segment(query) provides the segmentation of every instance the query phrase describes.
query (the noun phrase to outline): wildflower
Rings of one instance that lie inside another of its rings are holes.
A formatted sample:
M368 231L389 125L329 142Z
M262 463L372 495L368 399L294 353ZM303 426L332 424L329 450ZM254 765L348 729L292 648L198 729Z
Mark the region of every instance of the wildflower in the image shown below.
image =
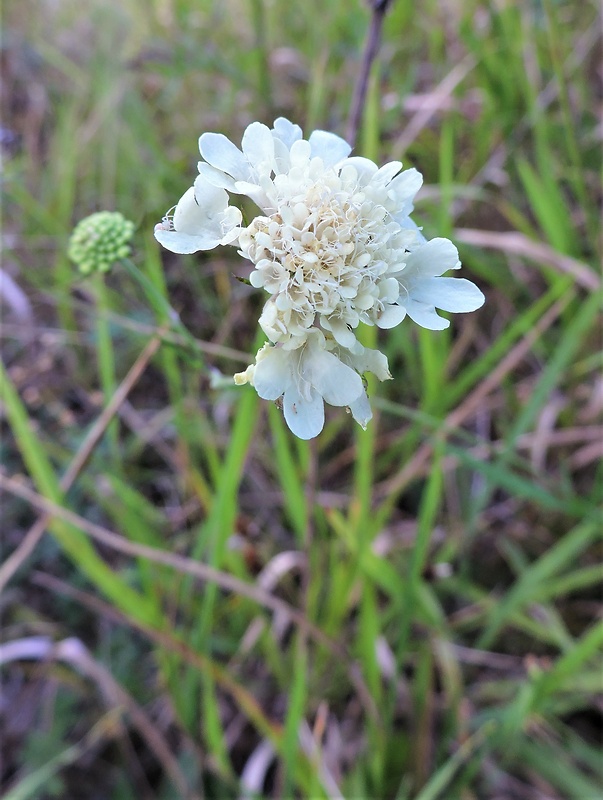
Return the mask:
M261 397L276 400L282 396L286 423L300 438L311 438L321 431L324 419L323 400L333 405L346 406L363 426L371 416L360 374L369 370L382 380L390 377L386 357L376 351L365 352L355 336L360 323L391 329L408 316L419 325L436 330L449 325L435 310L474 311L485 300L479 289L467 280L441 277L446 270L459 268L457 248L445 238L427 242L410 216L423 177L414 169L402 170L401 162L391 162L380 168L368 159L350 156L351 146L334 134L315 130L306 141L299 126L279 117L272 128L253 122L243 134L241 151L222 134L204 133L199 140L201 156L198 179L176 206L174 216L155 228L155 237L167 248L181 254L210 249L220 244L233 244L253 266L248 280L255 288L263 288L269 296L258 322L271 342L258 352L255 365L235 377L236 383L252 382ZM227 193L247 195L261 211L246 227L237 208L229 205Z
M116 261L127 257L130 253L129 243L134 231L134 224L118 212L101 211L86 217L77 224L70 238L68 253L69 257L78 267L83 274L89 274L95 272L107 272Z

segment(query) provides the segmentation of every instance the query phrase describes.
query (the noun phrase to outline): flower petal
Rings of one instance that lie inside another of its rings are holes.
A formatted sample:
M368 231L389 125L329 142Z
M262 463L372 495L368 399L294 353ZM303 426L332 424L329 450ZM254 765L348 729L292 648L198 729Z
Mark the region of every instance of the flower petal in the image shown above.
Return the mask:
M182 202L177 205L174 215L174 226L177 231L188 233L197 233L202 226L217 229L228 206L228 194L224 189L213 185L200 175L195 180L193 189L194 199L194 206L190 202L186 208Z
M219 243L223 245L234 243L237 239L241 229L242 215L240 209L230 205L222 214L221 226L223 235Z
M236 181L233 177L203 161L198 161L198 170L200 175L209 183L215 186L225 189L230 192L236 192L235 185Z
M231 233L240 222L241 216L237 209L228 208L228 196L224 190L210 185L202 179L197 178L195 186L188 189L176 206L173 222L174 230L156 229L154 233L156 239L170 251L185 254L215 248L225 238L237 238Z
M363 391L362 395L355 401L349 404L350 410L355 421L360 424L363 429L366 430L367 424L371 420L373 415L366 392Z
M307 140L301 139L293 143L290 150L290 161L292 166L304 168L309 161L312 155L311 150L311 146Z
M332 133L320 130L316 130L310 135L309 140L311 147L311 153L312 157L320 157L323 161L325 167L330 167L348 156L352 148L344 139Z
M372 372L381 381L392 379L392 376L389 370L387 357L382 352L359 345L359 351L352 354L349 358L349 362L358 373Z
M157 241L168 250L175 253L184 254L189 254L212 249L220 243L220 238L210 234L193 235L174 231L167 231L160 229L155 229L154 234Z
M419 280L413 285L410 293L413 300L431 305L443 310L451 312L472 312L483 305L485 298L483 294L476 285L467 279L447 277L433 277Z
M352 368L344 364L333 354L314 346L311 351L304 354L302 366L302 377L308 381L324 399L328 403L335 406L346 406L358 399L364 390L362 379Z
M400 216L407 216L413 211L413 201L423 182L423 177L416 169L412 168L402 172L393 179L388 186L388 192L395 201L397 208L396 217Z
M427 242L409 254L406 260L406 267L399 277L402 283L409 281L413 278L433 277L442 275L446 271L460 267L457 249L452 242L444 238L436 238Z
M353 347L356 340L356 336L346 323L336 317L324 318L320 319L323 326L332 332L335 339L342 347L349 348Z
M283 117L279 117L274 121L273 136L283 142L289 149L294 142L302 138L302 129L297 125L292 123L287 119Z
M408 215L395 215L393 215L393 219L405 230L414 232L416 239L413 245L421 246L427 242L427 238L423 235L422 230Z
M203 210L199 206L196 199L194 186L186 191L177 204L174 213L173 224L175 229L182 233L197 234L204 229L208 227L210 221Z
M449 327L450 323L447 319L441 317L435 312L435 307L422 303L417 302L411 299L407 299L405 305L408 316L417 324L427 329L434 330L443 330Z
M376 320L376 325L382 329L390 329L398 325L405 317L407 313L406 308L402 305L388 305L390 304L384 306L382 311Z
M352 166L356 170L358 177L358 182L360 186L364 186L369 183L371 179L379 169L373 161L364 157L357 156L353 156L346 159L344 163L341 166L343 171L348 166Z
M309 399L303 398L294 384L287 389L284 396L283 403L284 416L290 430L300 439L307 440L316 437L322 430L324 426L324 405L323 398L316 392L311 390Z
M270 129L265 125L258 122L254 122L247 127L243 135L242 142L242 147L243 153L248 163L257 170L269 174L273 167L274 163L274 140ZM251 182L256 182L252 177Z
M274 166L275 174L287 174L291 166L290 151L290 147L284 142L278 138L274 138Z
M259 396L268 400L275 400L285 393L292 383L291 368L291 354L279 347L265 345L258 353L256 358L257 362L254 370L253 383Z
M402 167L402 163L398 161L393 161L385 164L377 170L373 177L373 181L385 184L390 185L395 177L400 171Z
M245 195L255 202L260 208L266 211L270 209L270 201L264 189L260 186L252 182L236 181L233 191L236 193Z
M218 133L203 133L199 140L199 149L206 162L217 169L227 173L237 180L247 180L249 176L249 166L243 154L225 135Z

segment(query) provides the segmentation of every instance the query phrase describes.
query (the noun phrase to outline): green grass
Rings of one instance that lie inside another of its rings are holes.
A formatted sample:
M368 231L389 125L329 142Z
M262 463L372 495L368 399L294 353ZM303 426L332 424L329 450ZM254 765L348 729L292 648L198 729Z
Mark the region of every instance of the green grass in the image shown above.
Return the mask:
M479 800L496 797L595 800L603 795L600 753L603 629L600 622L601 548L601 293L583 288L599 281L600 129L597 118L597 9L595 3L395 0L385 20L382 47L372 70L357 152L380 162L398 158L423 172L426 184L413 215L429 238L467 229L521 235L525 254L458 243L465 276L480 284L487 304L473 315L456 315L449 331L421 331L406 321L392 331L363 330L363 343L386 351L394 381L368 384L375 416L365 433L344 412L328 408L326 429L314 443L294 439L278 411L248 388L210 382L212 369L228 377L244 368L257 349L260 296L232 276L245 276L245 264L231 248L180 258L157 247L152 228L192 182L200 133L221 130L237 142L248 123L278 117L343 134L370 14L360 0L289 3L263 0L49 3L24 0L5 9L3 123L8 132L3 179L5 269L29 303L29 315L7 288L2 330L3 470L72 515L50 515L44 535L29 532L39 512L15 491L3 493L3 624L0 663L7 694L0 715L6 734L2 789L11 798L330 798L396 800ZM65 254L70 231L78 219L104 207L136 221L133 256L100 284L76 275ZM162 342L68 488L61 479L86 447L87 433L154 335ZM250 586L201 579L180 560L154 560L145 547L185 556ZM114 532L135 549L116 549L90 539L83 520ZM455 88L435 94L433 112L416 125L425 99L461 64ZM54 660L39 645L44 636L73 642ZM563 256L582 263L593 280L576 280ZM545 262L529 243L544 244L558 257Z

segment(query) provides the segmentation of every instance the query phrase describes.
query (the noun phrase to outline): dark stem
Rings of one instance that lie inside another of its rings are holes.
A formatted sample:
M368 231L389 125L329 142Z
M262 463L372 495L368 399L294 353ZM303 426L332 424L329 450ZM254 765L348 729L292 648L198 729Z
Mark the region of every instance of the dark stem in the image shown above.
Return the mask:
M355 86L346 132L346 139L350 145L354 146L362 118L365 104L369 78L372 65L379 50L383 21L388 8L393 0L368 0L372 10L371 23L367 34L361 67Z

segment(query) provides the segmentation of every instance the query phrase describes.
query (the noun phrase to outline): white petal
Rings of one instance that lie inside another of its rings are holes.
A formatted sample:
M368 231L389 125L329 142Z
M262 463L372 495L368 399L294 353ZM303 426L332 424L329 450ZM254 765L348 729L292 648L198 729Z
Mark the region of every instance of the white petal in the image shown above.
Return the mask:
M201 238L194 250L187 249L186 253L201 249L209 249L220 243L228 243L237 237L237 231L233 230L239 226L242 218L239 209L228 206L228 195L224 189L214 186L206 181L200 174L195 181L194 187L188 190L176 206L173 220L175 232ZM190 242L185 246L189 247L194 244Z
M295 385L291 385L285 393L283 404L284 416L288 426L293 433L301 439L307 440L316 437L322 430L324 426L324 404L323 399L316 391L311 391L309 400L303 398L299 393Z
M485 300L483 293L470 281L462 278L442 277L434 277L419 280L413 284L410 295L413 300L431 305L449 312L471 312L482 306Z
M262 288L264 284L266 277L264 273L257 270L253 270L249 276L249 281L251 285L255 288Z
M266 346L259 351L253 377L253 383L259 396L268 400L277 400L292 384L291 368L291 353L279 347Z
M210 222L204 210L200 208L196 200L194 187L190 187L185 193L179 201L175 208L173 221L174 227L178 232L193 234L198 234L208 227Z
M294 142L291 147L290 152L290 159L292 166L305 167L311 156L311 147L308 141L302 139Z
M326 167L332 166L349 155L352 148L345 140L332 133L320 130L316 130L310 135L309 139L312 157L320 157Z
M436 312L434 306L430 306L426 304L417 302L411 299L407 299L405 304L408 315L413 321L422 327L432 330L442 330L448 328L450 324L449 320L440 317Z
M402 163L398 161L392 161L394 162L389 162L379 168L373 177L373 181L378 181L378 182L391 185L391 183L394 178L400 171L402 167Z
M425 244L427 240L421 231L421 228L406 214L392 214L393 218L400 226L402 228L409 231L413 231L416 235L416 244L421 245Z
M355 421L359 423L363 429L366 429L368 423L372 418L372 412L366 392L363 391L362 396L352 403L348 405Z
M245 195L255 202L262 210L272 212L272 209L270 201L264 189L258 185L250 182L236 181L234 191L236 193Z
M247 127L243 135L242 142L242 147L243 153L246 159L253 167L258 168L270 169L274 160L274 140L270 129L265 125L258 122L254 122Z
M352 156L345 161L341 166L344 168L349 165L354 167L358 174L359 185L364 186L369 183L371 179L378 170L377 165L369 159L358 156Z
M380 298L383 302L392 303L396 301L400 292L400 286L398 280L393 277L389 278L385 278L381 280L379 285L380 293Z
M249 176L249 166L242 152L223 134L215 133L203 133L199 140L199 148L202 156L212 166L230 175L237 180L247 180Z
M194 200L198 210L196 224L190 212L186 217L180 212L179 203L176 208L174 216L174 225L176 230L191 233L197 232L196 227L200 226L202 217L210 224L217 219L221 219L228 206L228 194L223 188L217 187L208 182L203 176L199 175L194 181Z
M409 215L413 208L413 201L415 196L421 187L423 182L423 175L413 168L404 171L395 177L387 187L388 191L394 193L395 200L397 207L397 214Z
M328 320L328 329L330 329L336 341L343 347L348 348L353 347L356 340L354 333L350 329L347 324L336 318L333 317Z
M398 325L405 317L407 312L404 306L400 305L386 305L381 313L376 320L376 325L382 329L389 329Z
M392 376L389 370L387 357L380 351L362 347L362 351L358 354L354 354L350 361L353 367L361 374L368 372L372 372L380 381L392 379Z
M241 228L242 216L241 212L237 207L229 206L222 214L221 226L223 234L220 243L224 245L234 243L238 238Z
M275 137L274 142L274 165L276 174L280 174L287 173L291 167L290 150L286 143Z
M259 325L272 342L277 342L283 338L286 332L282 322L279 321L277 309L273 297L265 304L259 319Z
M335 406L345 406L355 401L364 391L362 380L358 374L350 367L342 363L334 354L318 348L314 348L309 353L303 354L302 377L309 381L328 403Z
M209 183L215 186L225 189L230 192L236 192L235 185L235 179L229 175L217 169L204 161L200 161L198 164L198 170L200 175Z
M433 277L442 275L446 271L460 267L457 249L452 242L444 238L436 238L427 242L409 254L406 261L406 267L399 277L404 284L407 279L418 277Z
M283 117L280 117L274 121L273 133L274 137L282 141L289 149L294 142L302 138L302 129L297 125L292 123L287 119Z
M240 223L240 211L228 208L228 196L224 190L210 185L202 179L197 178L194 187L189 188L177 204L174 214L174 230L165 230L158 228L154 233L156 239L169 251L185 254L212 249L222 242L223 237L236 238L236 233L232 236L232 230Z
M184 254L189 254L212 249L220 243L220 237L212 234L204 234L196 235L158 229L154 233L156 240L168 250L175 253Z

